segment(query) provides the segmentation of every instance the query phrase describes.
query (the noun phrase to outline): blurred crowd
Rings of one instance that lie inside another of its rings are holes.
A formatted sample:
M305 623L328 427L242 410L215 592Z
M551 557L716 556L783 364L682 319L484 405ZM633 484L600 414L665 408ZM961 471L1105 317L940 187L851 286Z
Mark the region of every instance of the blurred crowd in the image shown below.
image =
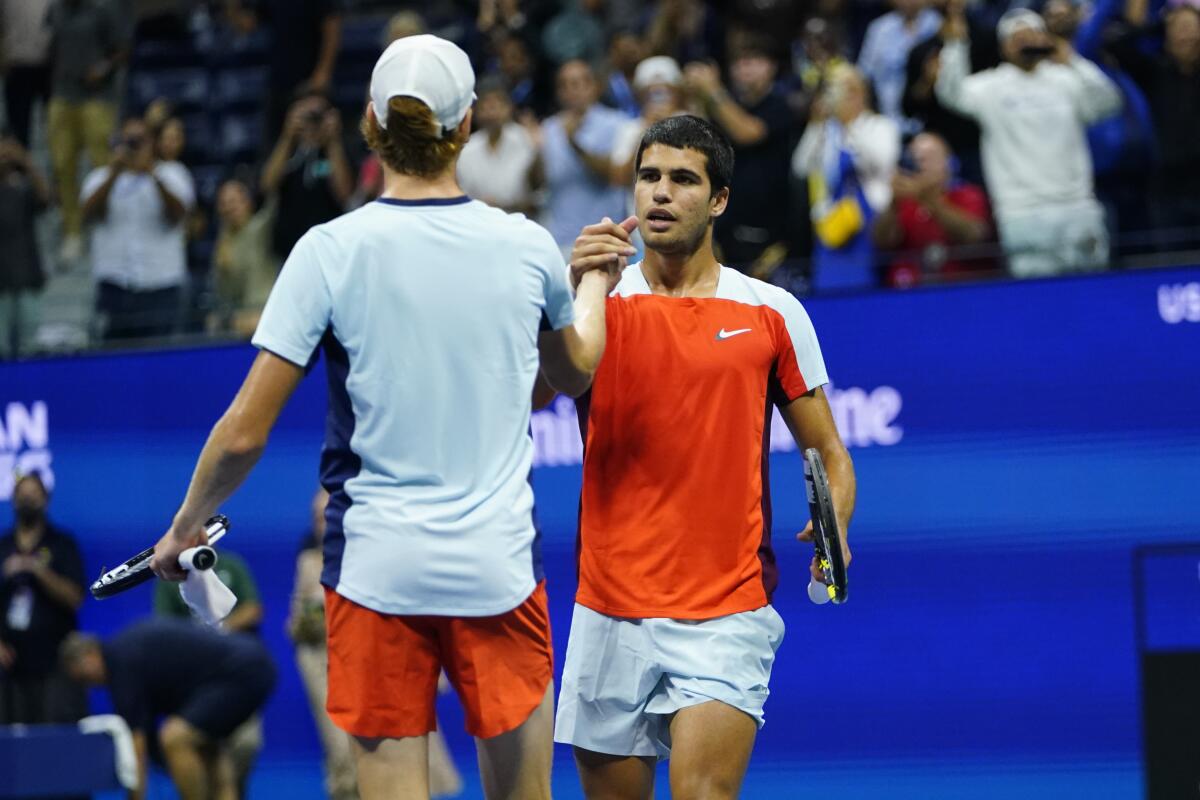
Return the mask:
M471 55L479 77L474 132L459 165L460 184L473 198L540 219L567 252L582 225L629 212L634 155L644 127L672 114L697 113L718 123L735 145L735 198L714 231L723 262L803 295L1003 276L1025 278L1188 259L1200 237L1200 0L584 0L438 0L384 3L371 0L4 0L0 5L6 124L0 148L0 356L167 336L248 337L289 249L306 230L375 198L383 175L357 134L372 63L388 41L429 32L454 40ZM58 284L78 287L55 298L83 310L65 315L50 302Z

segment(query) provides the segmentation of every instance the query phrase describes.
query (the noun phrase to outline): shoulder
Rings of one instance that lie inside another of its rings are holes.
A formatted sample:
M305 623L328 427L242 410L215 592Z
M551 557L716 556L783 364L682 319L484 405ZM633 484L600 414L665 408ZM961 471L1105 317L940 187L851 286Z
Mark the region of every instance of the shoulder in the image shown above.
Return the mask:
M549 251L561 256L561 251L550 232L540 224L519 212L508 212L476 201L480 224L485 226L493 237L504 242L509 246L538 252Z
M799 300L785 289L749 276L729 267L722 266L718 297L750 305L767 307L777 312L786 319L801 317L807 320L807 314Z
M868 26L867 36L878 36L886 33L897 26L899 22L899 15L894 10L881 15L872 21Z

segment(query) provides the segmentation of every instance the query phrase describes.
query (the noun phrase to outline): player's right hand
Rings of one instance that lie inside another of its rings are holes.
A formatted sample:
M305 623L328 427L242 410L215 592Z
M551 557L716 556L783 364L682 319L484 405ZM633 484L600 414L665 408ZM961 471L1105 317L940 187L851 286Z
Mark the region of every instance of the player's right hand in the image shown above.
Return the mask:
M637 252L631 241L631 235L638 225L638 217L631 216L617 224L607 217L600 222L583 228L573 247L570 266L572 286L576 289L583 274L593 270L605 270L610 278L610 290L618 280L628 258Z
M179 555L188 548L208 544L208 536L202 525L193 531L179 530L173 525L156 544L150 566L152 572L162 579L172 581L183 581L187 576L187 572L179 564Z

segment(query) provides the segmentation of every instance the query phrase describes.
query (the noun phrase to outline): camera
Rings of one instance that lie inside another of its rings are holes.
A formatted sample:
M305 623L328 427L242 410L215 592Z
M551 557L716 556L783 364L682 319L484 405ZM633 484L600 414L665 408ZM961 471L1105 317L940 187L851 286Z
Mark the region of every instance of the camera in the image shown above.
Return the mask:
M302 120L307 124L315 126L321 124L325 114L324 110L318 109L312 109L305 113Z
M142 136L126 136L122 141L122 145L131 151L140 149L143 145L145 140Z

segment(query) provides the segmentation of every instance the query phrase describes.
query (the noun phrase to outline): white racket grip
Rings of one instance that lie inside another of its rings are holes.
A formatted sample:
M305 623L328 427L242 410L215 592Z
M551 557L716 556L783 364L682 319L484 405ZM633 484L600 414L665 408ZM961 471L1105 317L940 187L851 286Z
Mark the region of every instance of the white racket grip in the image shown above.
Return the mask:
M178 561L180 568L189 571L211 569L217 562L216 550L208 546L202 545L190 548L179 554Z
M811 601L815 604L820 605L828 603L831 599L826 585L815 580L810 577L810 582L808 586L808 595Z

